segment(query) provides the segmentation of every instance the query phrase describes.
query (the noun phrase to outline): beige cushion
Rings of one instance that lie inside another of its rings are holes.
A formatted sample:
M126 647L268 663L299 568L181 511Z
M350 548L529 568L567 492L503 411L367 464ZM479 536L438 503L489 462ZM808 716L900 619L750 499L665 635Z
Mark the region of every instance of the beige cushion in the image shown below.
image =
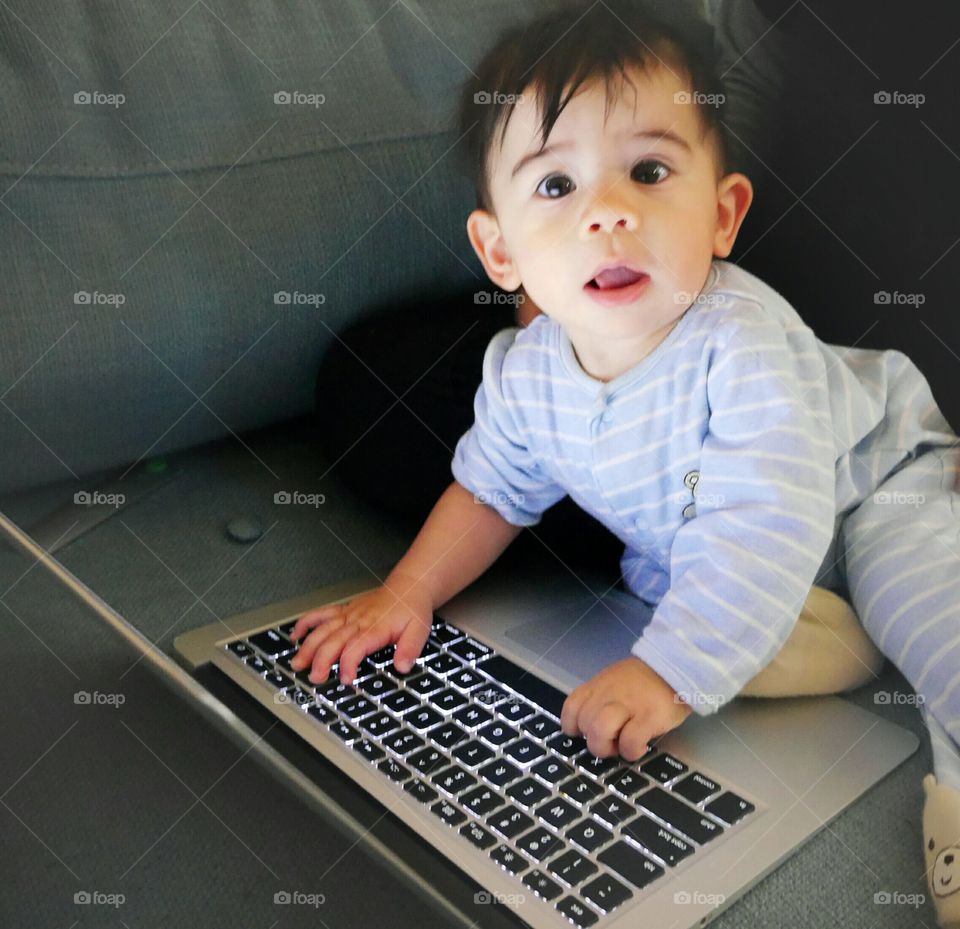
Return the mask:
M744 696L773 697L832 694L855 688L874 680L885 662L885 657L868 636L851 606L835 593L815 586L811 590L794 630L780 651L768 665L739 692Z

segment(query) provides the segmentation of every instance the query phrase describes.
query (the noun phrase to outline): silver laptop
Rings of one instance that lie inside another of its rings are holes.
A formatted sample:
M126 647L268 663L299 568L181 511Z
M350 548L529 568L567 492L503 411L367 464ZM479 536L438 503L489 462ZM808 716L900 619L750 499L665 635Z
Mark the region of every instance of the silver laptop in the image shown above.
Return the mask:
M735 699L710 718L693 715L634 762L592 756L581 739L562 734L558 718L565 694L625 654L650 618L649 606L595 577L559 571L509 577L496 567L437 611L428 645L409 674L392 667L392 645L366 658L353 685L341 685L334 668L327 682L315 686L288 667L295 650L287 635L297 617L315 605L349 599L372 585L367 581L348 582L198 628L175 639L177 657L189 671L213 665L484 889L488 900L501 904L534 929L569 927L703 926L916 750L917 736L841 698Z

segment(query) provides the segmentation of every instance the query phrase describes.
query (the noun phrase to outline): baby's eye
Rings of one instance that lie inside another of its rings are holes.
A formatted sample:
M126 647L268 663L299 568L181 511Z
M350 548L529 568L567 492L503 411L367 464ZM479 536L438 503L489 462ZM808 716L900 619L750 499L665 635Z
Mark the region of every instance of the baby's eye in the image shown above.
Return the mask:
M663 163L655 160L646 160L638 163L633 169L634 177L643 183L648 184L654 184L662 182L670 173L670 169L666 167Z
M552 199L556 199L563 196L573 188L572 182L566 175L558 174L554 174L549 176L542 181L537 189L538 194L543 191L548 198ZM549 193L548 190L559 191L556 193Z

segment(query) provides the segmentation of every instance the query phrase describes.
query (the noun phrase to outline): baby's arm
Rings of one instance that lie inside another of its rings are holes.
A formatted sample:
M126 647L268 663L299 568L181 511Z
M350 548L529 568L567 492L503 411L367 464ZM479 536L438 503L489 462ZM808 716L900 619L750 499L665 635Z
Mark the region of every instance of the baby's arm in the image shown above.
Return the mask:
M434 610L461 591L487 570L523 529L509 523L491 507L480 502L455 480L440 497L409 549L389 574L382 585L347 602L310 611L299 618L292 635L299 640L309 628L314 630L304 639L293 663L295 671L312 664L311 678L319 682L327 680L331 665L339 660L341 681L354 681L358 665L367 655L391 643L397 643L394 662L398 670L406 673L420 654L430 632Z

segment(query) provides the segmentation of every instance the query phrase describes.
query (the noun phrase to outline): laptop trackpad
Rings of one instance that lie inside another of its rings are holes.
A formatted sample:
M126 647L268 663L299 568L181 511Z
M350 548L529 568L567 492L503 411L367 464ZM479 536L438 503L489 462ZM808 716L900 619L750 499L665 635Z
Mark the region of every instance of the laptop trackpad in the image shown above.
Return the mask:
M589 595L571 602L563 608L546 607L542 613L506 630L506 636L584 682L609 665L630 655L630 649L652 616L653 609L636 597L612 590L599 600Z

